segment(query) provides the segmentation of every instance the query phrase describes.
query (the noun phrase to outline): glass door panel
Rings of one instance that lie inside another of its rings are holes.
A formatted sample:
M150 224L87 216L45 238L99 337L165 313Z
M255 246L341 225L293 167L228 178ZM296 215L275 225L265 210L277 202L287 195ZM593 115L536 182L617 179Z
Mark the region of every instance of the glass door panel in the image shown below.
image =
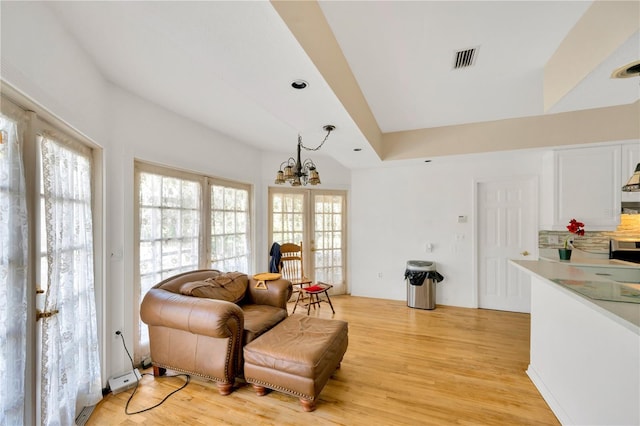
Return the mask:
M279 191L274 190L270 193L271 209L271 243L276 242L281 244L287 242L299 244L301 240L306 247L309 244L305 241L306 219L306 214L307 196L306 191L301 192Z
M313 192L313 203L313 235L312 246L314 263L313 267L315 280L331 284L338 290L343 290L345 278L344 269L344 256L343 256L345 236L344 222L345 198L344 194L330 194Z

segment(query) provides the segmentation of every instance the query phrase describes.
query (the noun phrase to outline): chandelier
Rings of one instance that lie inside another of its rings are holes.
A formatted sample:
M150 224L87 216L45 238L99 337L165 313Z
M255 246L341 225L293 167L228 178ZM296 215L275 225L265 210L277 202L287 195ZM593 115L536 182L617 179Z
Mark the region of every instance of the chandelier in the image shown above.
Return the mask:
M275 184L283 184L287 182L293 186L308 185L317 185L321 183L316 166L311 159L306 159L301 162L301 149L312 151L317 151L321 148L328 138L331 132L336 129L334 125L326 125L322 128L328 133L318 147L314 148L305 147L302 143L302 137L298 134L297 157L295 160L292 156L281 164L275 180Z

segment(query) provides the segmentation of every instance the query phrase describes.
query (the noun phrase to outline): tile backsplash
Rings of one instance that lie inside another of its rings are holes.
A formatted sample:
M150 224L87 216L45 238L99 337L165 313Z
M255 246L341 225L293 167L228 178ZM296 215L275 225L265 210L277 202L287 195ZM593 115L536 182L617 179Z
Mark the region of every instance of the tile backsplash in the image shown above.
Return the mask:
M621 214L621 223L618 227L614 234L618 237L637 239L640 240L640 214L636 214L632 215L628 214Z
M615 231L585 231L585 236L578 236L571 234L567 231L539 231L539 248L560 248L563 246L565 239L569 236L573 237L575 247L586 252L601 253L608 253L609 247L609 240L612 238L635 239L640 240L640 215L631 215L623 214L621 217L621 223ZM554 238L558 239L555 244Z

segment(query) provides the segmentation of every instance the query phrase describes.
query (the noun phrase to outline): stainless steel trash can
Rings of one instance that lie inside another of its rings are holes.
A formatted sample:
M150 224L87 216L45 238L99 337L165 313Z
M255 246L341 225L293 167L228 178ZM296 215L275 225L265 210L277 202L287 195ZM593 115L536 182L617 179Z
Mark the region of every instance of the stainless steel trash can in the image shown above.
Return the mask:
M431 310L435 309L436 291L436 282L442 281L443 277L437 272L435 262L414 260L409 260L406 265L405 276L407 287L407 306L412 308L425 309Z

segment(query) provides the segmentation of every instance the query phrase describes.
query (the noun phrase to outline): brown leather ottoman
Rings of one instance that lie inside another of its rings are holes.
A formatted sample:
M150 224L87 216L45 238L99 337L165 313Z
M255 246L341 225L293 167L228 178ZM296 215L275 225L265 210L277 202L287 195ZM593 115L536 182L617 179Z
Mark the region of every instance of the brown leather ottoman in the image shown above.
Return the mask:
M316 399L331 375L340 365L348 344L348 325L346 321L323 319L295 314L288 317L276 326L244 347L244 370L245 380L253 385L258 395L264 395L267 388L284 392L299 397L304 411L314 411Z

